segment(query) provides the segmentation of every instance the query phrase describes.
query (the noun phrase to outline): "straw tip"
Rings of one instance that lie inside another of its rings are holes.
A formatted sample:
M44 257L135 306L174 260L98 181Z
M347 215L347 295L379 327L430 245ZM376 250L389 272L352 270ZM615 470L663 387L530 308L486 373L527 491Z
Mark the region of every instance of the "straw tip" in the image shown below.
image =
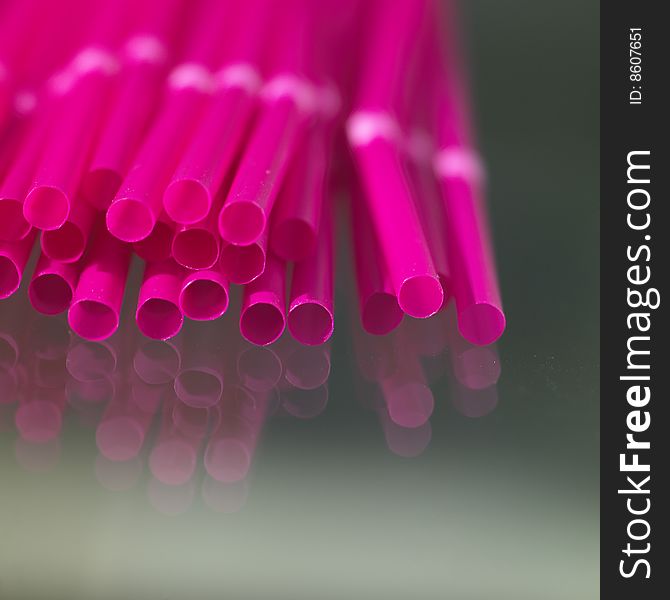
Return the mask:
M223 207L219 217L219 230L223 239L230 243L235 245L246 246L250 245L257 241L264 232L266 224L266 217L265 212L260 206L253 202L242 201L229 204Z
M279 307L279 303L276 305L263 302L260 302L247 307L242 313L240 317L240 331L244 338L253 344L261 346L265 346L271 344L281 337L286 325L284 314Z
M139 242L148 237L151 233L156 223L156 219L151 210L145 203L131 198L121 198L114 201L109 207L106 214L106 222L107 228L113 236L122 241L130 243Z
M66 194L61 190L53 186L39 185L32 188L26 197L23 207L23 215L27 222L38 229L45 230L54 230L60 228L68 218L70 210L70 202Z
M68 314L68 321L73 331L82 338L91 341L101 341L111 336L117 329L119 325L119 316L113 308L95 300L84 299L75 301L70 307Z
M212 205L212 201L210 193L199 181L191 179L179 179L171 182L165 190L163 198L163 205L166 212L172 220L179 224L188 225L196 223L200 221L206 217Z
M307 301L296 303L290 308L288 318L288 327L291 334L295 340L305 345L314 346L323 344L331 338L334 328L334 317L332 311L327 308L324 304L314 301Z
M500 338L506 326L506 319L504 314L500 308L490 303L476 303L459 311L458 316L458 327L461 334L465 339L473 344L480 346L490 345Z
M430 275L417 275L408 278L401 284L398 294L398 303L401 309L407 314L416 318L427 318L437 313L443 304L444 296L444 292L442 286L438 277Z
M146 337L157 340L165 340L173 337L178 334L182 327L183 323L183 314L178 306L172 302L161 298L150 298L137 307L136 320L138 328Z
M32 279L29 286L28 293L29 299L34 309L39 312L46 315L54 315L62 313L69 307L73 294L73 290L66 280L62 277L55 273L44 273Z
M44 231L41 237L41 248L44 254L49 258L55 261L66 263L72 263L78 261L83 254L85 249L87 240L82 230L70 222L65 222L63 226L56 230Z
M176 262L186 268L198 270L209 269L214 266L219 258L219 240L216 234L205 229L193 228L185 229L175 234L172 241L172 254Z
M223 315L228 308L229 298L226 283L217 274L210 272L197 272L186 280L182 288L179 298L179 305L185 316L193 320L203 321L216 319Z
M230 281L235 284L242 285L252 282L262 274L264 270L266 261L266 255L263 247L259 244L253 244L249 246L236 246L232 244L228 244L221 248L220 253L219 263L221 270Z

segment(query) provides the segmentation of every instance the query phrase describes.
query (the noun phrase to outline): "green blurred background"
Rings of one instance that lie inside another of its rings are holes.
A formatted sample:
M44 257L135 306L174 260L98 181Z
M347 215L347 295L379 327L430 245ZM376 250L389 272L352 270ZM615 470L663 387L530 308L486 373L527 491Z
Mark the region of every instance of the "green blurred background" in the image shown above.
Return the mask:
M422 455L408 460L388 451L376 412L364 409L352 354L344 296L339 299L339 332L333 343L329 403L324 413L314 420L273 419L265 429L248 482L248 498L242 510L226 515L207 508L197 487L190 509L175 517L160 513L149 499L146 475L130 491L110 492L100 485L95 474L96 454L94 432L68 420L65 424L58 463L49 472L35 473L18 466L15 433L10 426L0 432L0 599L148 598L417 599L575 600L597 598L599 588L598 261L599 10L597 1L464 0L465 20L482 149L489 167L489 194L508 329L498 346L502 368L496 409L483 418L467 418L454 409L450 380L441 376L435 384L431 443Z

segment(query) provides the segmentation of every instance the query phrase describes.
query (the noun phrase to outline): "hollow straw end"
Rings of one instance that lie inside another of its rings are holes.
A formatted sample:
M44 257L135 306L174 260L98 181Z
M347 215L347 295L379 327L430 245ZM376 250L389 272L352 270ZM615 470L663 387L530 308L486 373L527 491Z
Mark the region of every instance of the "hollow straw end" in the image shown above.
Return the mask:
M220 273L213 271L199 271L189 275L184 281L179 297L179 306L185 316L193 320L214 320L223 315L227 309L229 304L228 283Z
M333 333L334 327L334 316L332 310L321 302L312 299L298 297L292 304L289 310L288 321L288 328L295 340L305 345L313 346L323 344L329 340Z
M156 223L156 218L149 207L141 201L130 198L119 198L112 203L107 210L106 217L106 222L107 228L113 236L122 241L131 243L142 241L150 235Z
M480 346L490 345L500 338L506 326L506 319L502 310L498 307L490 303L483 302L470 305L458 311L458 328L461 334L465 339L474 344Z
M60 228L65 222L69 216L71 205L70 201L65 193L56 187L43 185L36 185L28 192L23 205L23 215L27 222L33 226L42 230L54 230Z
M248 201L239 201L225 204L219 216L218 227L222 238L226 241L234 245L245 246L251 245L259 239L265 230L267 218L264 211L258 204Z
M172 181L167 187L163 196L163 206L167 214L177 223L185 225L192 225L204 219L208 214L212 205L211 195L204 185L195 179L178 179Z
M406 278L403 282L398 291L398 303L403 312L415 318L427 318L433 315L439 311L443 304L444 298L444 293L441 282L437 276L427 275L417 275Z

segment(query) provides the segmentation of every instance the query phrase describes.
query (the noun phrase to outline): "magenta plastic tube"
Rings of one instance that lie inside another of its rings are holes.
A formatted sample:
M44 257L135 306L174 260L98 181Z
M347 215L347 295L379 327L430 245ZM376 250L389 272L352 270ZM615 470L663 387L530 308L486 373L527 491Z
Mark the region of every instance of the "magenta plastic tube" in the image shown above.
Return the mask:
M256 345L268 345L279 339L284 330L286 322L286 300L285 263L273 255L269 255L263 274L245 287L242 303L240 318L240 331L244 338Z
M179 300L182 284L185 274L183 268L169 259L158 263L148 263L145 268L143 280L140 288L136 313L137 326L142 333L149 338L165 340L175 336L181 329L183 322L183 314L180 307Z
M66 222L58 229L43 231L41 237L41 246L43 253L53 260L65 263L72 263L77 261L82 257L98 213L80 197L77 197Z
M219 230L224 240L237 245L249 245L257 241L265 230L270 212L289 164L304 117L294 99L289 95L282 95L264 103L262 113L250 139L219 217Z
M76 265L55 261L43 254L38 259L28 290L28 295L33 308L42 314L53 315L61 313L69 308L78 279L79 271Z
M366 332L375 335L385 335L391 332L401 323L404 314L400 307L385 263L363 198L355 185L352 192L351 209L351 218L355 271L359 303L361 325Z
M0 299L7 298L17 291L21 284L24 271L32 250L36 235L34 230L23 239L13 242L4 242L0 241Z
M241 285L250 283L259 277L264 271L266 264L268 237L267 230L256 243L246 246L238 246L224 242L221 246L219 263L221 270L228 279L233 283Z
M373 227L378 239L400 307L405 313L417 318L426 318L436 313L443 304L444 294L414 203L414 199L397 149L390 140L378 137L365 144L354 143L353 152L364 189L365 195L372 219ZM349 139L357 137L350 132L357 127L349 120Z
M23 215L23 205L25 197L33 178L41 154L44 141L44 132L48 130L53 112L47 106L33 114L32 121L23 132L22 139L16 151L14 160L8 168L0 184L0 240L11 241L16 241L25 237L33 228Z
M131 257L130 247L121 243L107 232L103 226L97 226L89 249L82 265L82 269L68 314L68 320L73 330L82 338L94 341L102 340L112 335L118 327L125 285Z
M306 60L312 56L314 50L311 46L314 37L313 18L314 9L311 2L295 1L284 4L277 15L278 21L274 23L269 50L272 75L261 92L262 101L258 116L219 217L219 230L223 239L235 245L248 245L256 242L266 229L271 212L281 185L309 118L313 114L315 101L313 86L304 76Z
M165 192L163 199L165 210L176 223L191 224L204 220L211 212L214 198L239 151L255 106L255 94L260 85L260 76L251 64L240 63L226 66L215 75L216 90L212 101L181 160Z
M286 261L302 261L312 252L315 245L320 223L322 208L326 191L326 180L329 157L325 129L320 126L314 126L310 132L305 143L300 148L290 168L279 194L272 218L270 241L273 252Z
M106 220L109 231L120 240L128 242L137 242L149 237L162 211L162 195L165 183L178 157L179 152L190 132L194 120L209 90L209 75L205 69L192 64L176 68L182 71L173 71L172 84L156 122L145 139L133 164L107 211Z
M172 256L172 245L175 233L175 224L170 221L163 212L159 218L150 234L145 238L137 242L133 243L133 249L139 257L148 262L160 262L166 260Z
M179 297L179 305L184 315L191 319L204 321L216 319L224 314L228 307L229 301L229 282L218 268L198 271L188 274L183 281Z
M123 241L137 242L146 238L152 231L163 208L163 194L181 154L192 136L194 127L207 100L213 91L213 82L210 68L219 58L223 41L221 33L221 23L226 23L232 6L227 2L208 1L199 6L193 29L189 38L189 45L180 64L173 68L168 78L167 87L161 108L149 132L146 136L121 186L107 210L106 224L114 236Z
M495 342L504 331L505 323L487 219L482 202L481 183L474 181L463 173L457 173L445 168L446 157L454 151L448 150L439 154L437 168L446 207L450 255L453 259L453 291L458 312L458 326L463 336L474 344L485 345Z
M270 18L270 8L268 0L250 0L235 7L238 11L229 35L222 67L214 75L214 95L164 194L163 202L166 212L178 223L187 225L202 221L214 210L215 197L230 169L234 159L238 157L248 131L261 81L258 68ZM216 207L217 218L221 205Z
M448 261L447 230L446 215L440 192L431 163L433 152L432 144L425 134L415 132L413 136L413 154L410 158L411 164L409 170L410 176L414 187L418 213L432 258L443 289L444 296L443 307L447 304L451 296L451 272Z
M184 0L168 0L158 2L154 1L141 3L136 8L139 24L133 35L126 40L120 53L122 71L114 95L114 100L104 123L89 166L82 183L83 194L87 201L100 210L106 210L114 197L128 169L154 110L162 88L163 79L169 63L170 46L176 42L175 30L184 7Z
M453 290L458 316L458 326L462 335L470 342L479 345L487 345L497 340L504 330L506 322L503 311L484 196L483 166L473 143L468 107L467 90L461 70L459 51L456 44L452 43L447 58L441 60L439 53L435 52L436 60L431 74L439 84L436 89L433 122L439 149L433 164L440 185L447 218L447 242L453 277ZM432 31L435 46L440 46L436 31ZM454 4L447 4L453 15ZM453 35L446 40L452 41Z
M171 247L172 255L177 263L187 268L196 270L212 268L218 262L220 250L220 240L217 225L216 214L211 213L202 221L195 224L178 226L173 238Z
M36 172L33 184L26 197L23 208L23 214L27 221L39 229L50 230L60 228L69 216L77 189L84 171L89 151L100 123L111 83L111 77L118 68L115 58L104 49L89 47L79 53L68 68L71 72L66 75L73 81L68 82L69 89L63 90L53 124L46 138L43 155Z
M295 264L292 278L288 316L289 331L296 340L307 345L317 345L325 343L331 337L334 327L334 269L333 224L330 214L325 213L314 250L308 258Z
M377 3L365 61L362 68L355 111L347 120L347 135L362 184L365 198L400 307L409 315L419 318L426 318L438 311L443 302L443 292L416 209L414 197L406 174L399 146L401 133L394 114L403 85L400 79L411 57L412 44L418 33L425 6L422 0L401 0L389 8L383 2Z

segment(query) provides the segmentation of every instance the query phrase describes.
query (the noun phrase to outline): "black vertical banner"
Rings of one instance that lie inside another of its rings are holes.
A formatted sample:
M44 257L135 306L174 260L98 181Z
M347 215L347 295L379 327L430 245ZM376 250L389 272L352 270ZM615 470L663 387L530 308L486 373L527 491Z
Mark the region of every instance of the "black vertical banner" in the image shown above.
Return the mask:
M670 331L666 317L670 296L667 284L670 255L670 229L665 206L670 202L670 155L670 67L670 25L662 14L668 3L649 0L610 0L601 3L601 462L601 597L642 600L670 597L670 540L668 536L670 432L668 381L670 377L668 353Z

